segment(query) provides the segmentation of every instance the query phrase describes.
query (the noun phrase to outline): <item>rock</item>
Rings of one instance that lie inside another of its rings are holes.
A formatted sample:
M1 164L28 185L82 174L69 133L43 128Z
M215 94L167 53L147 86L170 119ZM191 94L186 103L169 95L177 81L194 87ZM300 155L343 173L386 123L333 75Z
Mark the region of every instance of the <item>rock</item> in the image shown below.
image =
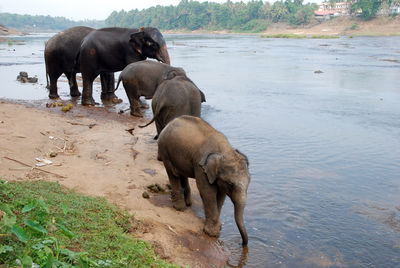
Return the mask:
M314 71L315 74L320 74L324 72L320 70L319 70Z
M32 83L37 83L38 82L38 78L36 77L28 77L27 80L27 82Z
M142 195L143 198L148 199L151 197L149 195L145 190Z
M36 83L38 82L38 78L36 77L28 77L28 73L23 71L21 71L17 77L17 80L23 83L29 82L30 83Z
M22 70L19 74L19 76L28 78L28 73L23 71Z
M57 152L52 152L48 155L53 158L57 156Z

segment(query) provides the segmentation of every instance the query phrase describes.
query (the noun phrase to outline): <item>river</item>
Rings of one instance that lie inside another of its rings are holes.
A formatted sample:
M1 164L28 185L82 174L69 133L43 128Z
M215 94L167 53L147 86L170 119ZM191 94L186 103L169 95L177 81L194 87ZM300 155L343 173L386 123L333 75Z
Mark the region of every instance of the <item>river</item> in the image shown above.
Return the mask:
M223 224L220 240L231 256L227 266L260 267L400 267L400 37L342 37L338 39L273 39L242 35L165 35L172 65L183 67L189 76L206 95L207 102L203 104L202 117L227 136L233 146L249 157L251 178L245 215L245 221L249 237L249 249L241 250L241 238L233 219L233 206L227 198L220 217ZM0 77L2 82L0 98L31 100L47 99L47 95L43 56L44 43L51 35L39 34L13 38L25 40L24 45L0 43ZM24 84L18 92L8 89L15 88L15 76L22 70L39 77L39 84ZM65 77L59 84L61 98L68 99L68 86ZM121 86L116 93L125 101L115 109L124 109L129 107L125 93ZM98 83L93 97L99 102L100 88Z

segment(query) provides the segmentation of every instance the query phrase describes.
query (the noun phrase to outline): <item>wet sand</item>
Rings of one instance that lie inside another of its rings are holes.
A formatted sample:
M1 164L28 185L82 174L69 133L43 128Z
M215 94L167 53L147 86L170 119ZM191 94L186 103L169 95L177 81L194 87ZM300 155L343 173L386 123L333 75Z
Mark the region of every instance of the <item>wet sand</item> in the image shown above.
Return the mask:
M194 180L190 181L193 192L193 207L183 212L176 211L172 206L169 193L160 194L150 193L150 199L144 199L142 195L148 185L157 183L167 189L168 179L162 163L156 160L157 144L153 139L156 133L154 124L144 129L136 127L146 122L148 118L135 118L125 114L118 114L101 107L84 107L77 105L67 112L62 112L60 107L46 107L47 100L22 103L14 103L0 99L0 176L7 180L39 180L58 181L63 185L78 192L93 196L101 196L119 207L126 209L142 222L134 235L152 244L160 257L182 266L188 265L195 267L224 266L228 256L219 240L208 237L203 233L202 204ZM36 158L50 159L54 163L32 170L37 162ZM57 152L57 156L51 158L50 154Z

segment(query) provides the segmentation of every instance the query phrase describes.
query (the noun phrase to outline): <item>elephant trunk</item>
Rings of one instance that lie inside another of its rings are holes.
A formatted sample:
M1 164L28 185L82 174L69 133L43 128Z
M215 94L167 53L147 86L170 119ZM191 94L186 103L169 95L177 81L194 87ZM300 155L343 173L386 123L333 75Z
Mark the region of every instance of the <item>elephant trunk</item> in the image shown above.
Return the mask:
M157 60L158 60L169 65L170 65L170 60L166 45L165 43L160 49L158 53L157 54Z
M243 246L247 246L248 242L248 236L245 228L243 216L244 212L246 198L244 193L244 198L243 195L239 195L242 197L238 198L234 198L233 200L234 206L234 214L236 223L242 238L242 244ZM235 200L235 199L239 199L240 200Z

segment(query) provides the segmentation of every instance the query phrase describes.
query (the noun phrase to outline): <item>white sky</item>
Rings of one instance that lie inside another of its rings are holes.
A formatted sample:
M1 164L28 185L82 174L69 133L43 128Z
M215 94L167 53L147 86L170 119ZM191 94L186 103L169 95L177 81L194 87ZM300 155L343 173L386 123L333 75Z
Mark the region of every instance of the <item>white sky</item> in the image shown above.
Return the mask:
M49 0L0 0L0 12L4 12L20 14L39 15L62 16L73 20L90 19L96 19L101 20L105 19L110 15L112 11L119 11L123 9L126 11L137 8L139 10L153 6L160 5L164 6L171 5L177 5L181 0L106 0L69 0L65 1ZM320 0L304 0L304 3L312 2L317 3L323 2ZM223 3L227 0L209 0L209 2L214 2ZM276 2L273 0L266 0L271 3ZM233 0L233 2L238 2L240 1ZM204 0L199 0L200 2L204 2ZM248 2L248 0L243 0L244 2Z

